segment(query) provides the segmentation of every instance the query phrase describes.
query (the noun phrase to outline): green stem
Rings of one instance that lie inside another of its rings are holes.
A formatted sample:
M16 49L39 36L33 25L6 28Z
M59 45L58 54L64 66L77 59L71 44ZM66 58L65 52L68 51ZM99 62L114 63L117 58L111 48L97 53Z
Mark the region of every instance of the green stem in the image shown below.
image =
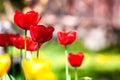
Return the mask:
M25 42L24 40L25 48L25 57L26 59L26 54L27 44L26 40L27 42L26 38L27 40L27 30L25 30Z
M31 56L34 56L32 54L33 52L31 50L31 54L30 52Z
M75 80L78 80L77 68L76 66L75 69Z
M23 56L22 58L22 49L20 49L20 65L22 61Z
M11 80L12 80L11 76L9 75L8 75L10 79Z
M66 76L66 80L69 80L68 71L68 58L67 47L65 45L65 62L66 66L65 64Z
M15 75L15 68L14 61L13 52L13 48L15 47L12 47L11 52L11 56L12 60L11 58L12 62L12 73L14 77Z
M37 50L37 59L39 56L39 47ZM38 48L40 45L40 43L38 43Z
M22 53L22 49L20 49L20 63L21 75L22 80L25 80L23 73L22 66L21 68L22 64L22 60L23 58Z
M5 46L4 49L4 53L7 54L8 52L8 47Z

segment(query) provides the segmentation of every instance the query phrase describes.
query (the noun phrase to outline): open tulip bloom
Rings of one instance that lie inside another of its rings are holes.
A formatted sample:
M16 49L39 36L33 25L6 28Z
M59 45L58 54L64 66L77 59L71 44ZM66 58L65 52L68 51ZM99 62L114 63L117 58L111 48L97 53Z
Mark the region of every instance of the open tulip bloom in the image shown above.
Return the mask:
M32 11L30 11L25 14L17 10L15 11L14 20L15 24L21 28L25 30L29 30L31 25L37 25L40 20L42 16L39 17L38 12Z
M77 78L77 67L80 67L83 61L84 57L84 56L83 52L79 52L75 54L71 53L69 53L68 58L68 60L71 66L74 67L75 67L75 80L79 80Z
M31 25L30 29L30 33L33 40L34 41L40 43L44 43L52 39L54 28L50 26L51 27L46 27L43 25L35 25L37 26Z
M31 25L30 28L30 33L33 41L37 42L38 43L38 47L41 43L44 43L52 39L53 35L54 28L52 27L46 27L43 25L35 25L37 26ZM39 57L39 50L37 50L37 57Z
M66 46L73 43L76 39L76 31L68 31L68 32L64 30L60 31L57 33L57 38L59 43L62 45Z

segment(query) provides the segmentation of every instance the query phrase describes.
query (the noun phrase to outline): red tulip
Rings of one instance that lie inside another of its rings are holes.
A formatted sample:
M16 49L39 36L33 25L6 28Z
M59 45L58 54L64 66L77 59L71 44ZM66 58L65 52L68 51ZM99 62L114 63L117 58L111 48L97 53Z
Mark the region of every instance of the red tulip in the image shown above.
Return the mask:
M63 45L65 46L70 44L74 42L76 39L76 31L71 31L67 32L63 30L64 31L59 31L57 34L58 42Z
M0 34L0 46L4 46L2 47L8 46L12 46L13 45L10 39L10 38L18 35L19 34Z
M43 25L37 25L35 26L31 25L30 29L30 33L33 40L34 41L39 43L43 43L49 41L52 37L52 36L54 29L53 27L46 27Z
M85 55L81 52L79 52L75 54L69 53L68 58L68 60L71 65L71 66L76 67L77 67L81 66L84 56Z
M33 41L30 37L27 37L27 50L30 51L35 51L39 49L42 44L41 43L38 47L38 43Z
M15 36L17 37L12 37L11 40L14 46L19 49L24 49L24 37L20 36ZM36 51L40 46L38 48L38 44L36 42L32 41L33 40L29 37L27 37L27 42L26 40L27 44L27 50L30 51Z
M24 37L23 37L19 35L20 36L13 37L12 36L11 41L16 48L20 49L24 49Z
M30 29L30 25L37 25L41 18L41 17L42 16L38 17L38 13L33 11L30 11L25 14L24 14L21 12L17 10L15 11L14 20L15 24L21 28L25 30L29 30Z

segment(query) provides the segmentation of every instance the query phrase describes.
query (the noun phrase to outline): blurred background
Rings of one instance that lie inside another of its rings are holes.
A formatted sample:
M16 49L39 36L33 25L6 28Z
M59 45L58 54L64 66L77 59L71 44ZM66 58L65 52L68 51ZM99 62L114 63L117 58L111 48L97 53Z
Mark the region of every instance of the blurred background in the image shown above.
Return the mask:
M22 35L24 33L23 30L16 26L13 21L13 16L16 9L17 9L25 13L26 12L30 10L32 10L37 11L41 16L42 14L42 19L39 23L39 24L43 24L47 26L52 25L55 29L54 35L53 39L49 42L45 43L40 50L40 56L51 61L52 62L53 70L58 80L65 80L65 68L64 51L64 47L62 46L57 42L56 33L60 30L66 29L67 30L76 30L77 32L77 40L72 44L68 46L68 52L70 52L75 53L80 51L85 53L85 58L81 67L80 67L78 72L79 78L84 77L90 77L94 80L120 80L120 0L0 0L0 33L18 33ZM15 70L16 68L16 72L15 76L17 80L21 80L18 73L20 69L18 69L19 61L19 52L15 47L14 50L14 62L16 65ZM74 73L73 69L69 64L70 76L71 74L71 79L74 80ZM0 47L0 54L4 54L4 48ZM8 51L11 51L11 48L9 48ZM10 72L8 73L11 73L11 69Z

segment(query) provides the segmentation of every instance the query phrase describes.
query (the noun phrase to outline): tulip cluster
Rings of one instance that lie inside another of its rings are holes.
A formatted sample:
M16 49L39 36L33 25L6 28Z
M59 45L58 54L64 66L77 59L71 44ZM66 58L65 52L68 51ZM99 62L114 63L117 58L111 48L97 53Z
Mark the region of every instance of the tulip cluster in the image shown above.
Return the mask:
M38 25L39 21L41 20L42 16L38 16L40 15L38 13L34 11L30 11L26 13L25 14L17 10L15 12L14 19L14 23L20 28L21 28L25 31L25 35L24 36L17 34L0 34L0 46L5 47L10 46L14 46L19 49L20 49L21 55L21 59L20 63L22 64L22 68L25 75L26 79L31 80L41 80L39 79L46 80L55 80L55 77L51 69L51 65L50 62L43 59L39 58L39 50L42 45L46 42L52 39L54 28L51 26L45 27L47 26L42 25ZM6 56L3 56L3 59L0 55L0 78L4 75L6 74L10 67L10 61L11 63L10 57ZM26 56L26 51L37 51L37 57L35 58L27 59ZM22 50L25 49L25 56L22 55ZM30 32L30 37L27 36L27 31L29 30Z
M43 25L38 25L39 22L42 16L39 16L37 12L31 11L30 11L25 14L17 10L16 11L14 17L14 21L16 25L25 30L25 41L24 38L20 37L19 36L20 40L19 38L20 41L21 39L20 44L23 44L23 41L25 45L24 45L21 47L26 49L24 50L28 49L27 50L35 51L37 49L38 51L41 45L42 44L50 40L51 38L52 40L52 36L54 29L54 28L50 26L48 27L47 27ZM31 38L33 39L28 38L28 40L26 36L27 34L27 30L30 30ZM36 54L39 55L39 53ZM29 44L32 43L34 44ZM28 47L29 46L31 47ZM26 55L26 52L25 53Z
M39 55L39 50L42 45L46 42L52 39L54 30L54 27L50 26L47 27L43 25L38 25L39 21L41 20L42 16L38 16L40 15L36 12L32 11L30 11L26 13L25 14L17 10L15 12L14 18L14 22L18 27L23 29L25 32L24 36L17 34L0 34L0 46L5 47L10 46L14 46L19 49L20 49L21 55L21 59L20 63L21 63L24 74L27 80L55 80L55 77L51 69L51 63L48 61L40 58ZM76 31L68 31L62 30L57 33L57 38L59 43L65 47L65 53L66 59L65 57L66 63L66 68L65 66L66 72L66 80L70 80L69 76L68 67L68 62L69 62L71 66L75 67L75 73L76 77L75 80L77 80L77 72L76 68L80 66L81 66L84 56L85 55L81 52L75 53L77 54L70 53L68 54L67 50L67 46L73 43L76 39ZM10 57L11 56L5 55L1 56L0 57L0 77L1 77L6 74L10 67L11 62ZM37 51L37 55L36 58L27 59L26 56L26 51ZM30 35L28 38L27 33L28 29L30 31ZM22 54L22 50L25 49L25 53L24 57Z
M77 67L81 66L84 56L85 55L81 52L75 53L77 54L69 53L69 54L68 56L67 50L68 49L66 49L68 45L72 44L76 39L76 31L70 31L68 32L64 30L63 31L59 31L57 34L58 41L61 45L65 46L66 51L65 49L66 64L66 80L70 80L68 69L68 60L69 62L71 65L71 66L75 67L75 80L79 80L77 78Z
M39 57L39 49L41 46L43 44L48 41L52 39L54 28L51 26L47 27L43 25L38 25L39 22L41 18L41 16L39 17L37 12L31 11L30 11L25 14L22 14L24 13L18 11L17 9L14 16L14 21L16 25L25 30L25 38L21 36L14 37L11 39L13 43L15 46L16 47L20 49L24 49L25 47L25 53L26 55L26 50L31 51L36 51L37 49L37 58L32 58L28 60L29 59L23 59L22 64L23 71L25 75L26 79L31 80L55 80L55 77L52 71L51 72L51 67L49 62L44 60L40 58ZM31 39L30 37L27 37L27 30L30 30Z

